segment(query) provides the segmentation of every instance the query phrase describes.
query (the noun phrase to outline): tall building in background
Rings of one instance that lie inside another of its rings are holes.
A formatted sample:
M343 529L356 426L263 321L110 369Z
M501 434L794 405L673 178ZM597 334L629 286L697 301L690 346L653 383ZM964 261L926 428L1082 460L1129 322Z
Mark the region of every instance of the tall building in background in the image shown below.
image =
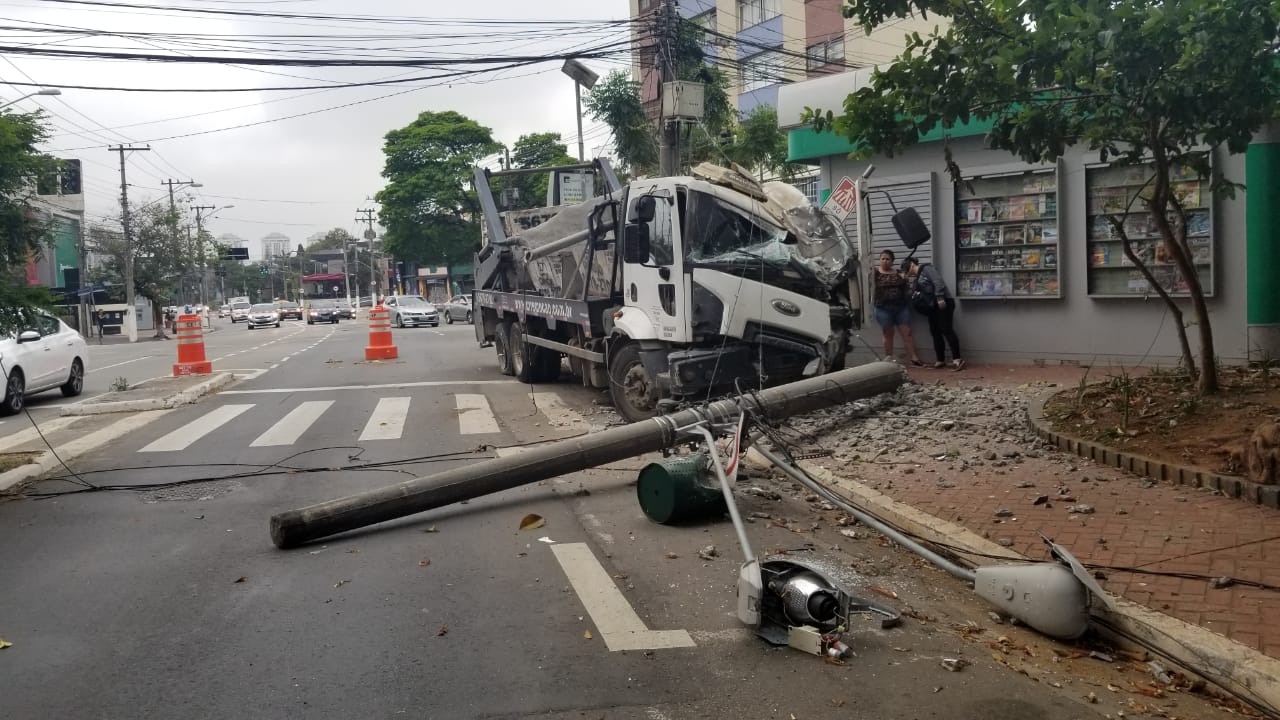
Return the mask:
M274 232L265 236L260 240L263 248L263 260L269 260L274 257L285 256L289 254L293 248L290 239L282 233Z

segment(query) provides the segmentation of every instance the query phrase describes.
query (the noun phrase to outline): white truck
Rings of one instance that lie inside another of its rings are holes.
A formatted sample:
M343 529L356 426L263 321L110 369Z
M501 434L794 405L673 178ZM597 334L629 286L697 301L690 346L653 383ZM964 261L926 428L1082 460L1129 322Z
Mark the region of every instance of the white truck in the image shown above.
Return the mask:
M499 213L489 181L493 177L552 170L547 168L496 172L476 168L475 182L484 216L483 243L475 261L474 328L481 346L495 346L500 370L528 383L552 381L561 375L563 356L584 385L610 390L616 409L631 422L648 418L688 401L703 400L712 395L785 382L842 368L852 332L861 322L862 293L857 251L834 221L792 186L778 182L757 183L744 169L701 164L689 176L643 179L621 186L605 160L554 169L559 172L592 173L600 194L576 205Z

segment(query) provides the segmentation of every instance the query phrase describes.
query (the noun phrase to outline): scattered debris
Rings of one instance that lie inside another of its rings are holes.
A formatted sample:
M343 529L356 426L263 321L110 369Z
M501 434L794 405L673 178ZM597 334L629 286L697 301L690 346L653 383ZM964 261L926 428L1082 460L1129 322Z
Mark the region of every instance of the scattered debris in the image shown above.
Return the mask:
M1109 654L1098 651L1091 651L1088 657L1107 663L1111 663L1115 662L1115 657Z
M351 582L351 580L347 579L342 579L337 582L333 587L338 588L342 586Z
M1169 685L1173 685L1173 678L1165 668L1155 661L1150 661L1145 664L1150 670L1153 677L1160 682Z
M744 493L761 497L768 499L777 501L782 499L781 494L775 491L766 489L759 486L750 486L743 491Z
M241 576L234 581L233 580L233 584L242 583L246 582L247 578L247 576Z
M537 514L531 513L524 516L519 523L519 530L532 530L542 528L545 524L545 519Z
M1005 508L1001 508L996 510L993 515L998 518L1003 518L1012 517L1014 514L1012 510Z
M852 539L860 539L862 536L858 531L846 528L844 528L839 531L842 536Z
M750 517L758 519L764 519L766 520L771 519L771 515L767 513L756 511L750 512Z
M584 639L589 640L593 639L593 637L592 633L588 630L584 630L584 631L583 635Z
M1085 504L1079 504L1077 505L1072 505L1067 507L1067 512L1074 514L1092 514L1096 511L1091 505Z
M1049 505L1049 496L1045 495L1039 495L1034 499L1032 504L1035 506L1045 505Z
M715 545L708 545L699 550L698 557L704 560L712 560L719 556L718 550Z
M1223 589L1231 586L1235 584L1234 578L1223 576L1225 577L1217 577L1210 580L1209 584L1211 589Z
M947 670L953 672L959 672L969 665L969 661L962 658L942 658L941 665Z
M1004 618L998 613L993 611L989 611L988 616L991 621L996 624L1004 624Z
M895 592L878 586L868 586L867 589L883 596L893 599L898 599L899 595Z
M1088 703L1092 704L1096 704L1098 701L1097 695L1091 691L1085 698Z
M424 533L434 533L438 532L437 528L433 525L423 530Z
M668 559L677 559L680 557L677 553L668 551L664 556Z
M196 516L192 519L201 520L205 519L205 515L199 515L197 516Z
M428 559L424 559L419 561L418 565L421 567L425 567L430 566L432 560Z
M449 631L448 626L442 624L436 632L436 636L442 636L446 635Z
M556 542L548 536L543 536L539 538L538 537L538 541L548 544L553 544Z
M3 649L11 647L13 643L0 639L0 649Z
M1003 547L1012 547L1015 543L1014 539L1007 537L1001 537L996 540L997 544Z

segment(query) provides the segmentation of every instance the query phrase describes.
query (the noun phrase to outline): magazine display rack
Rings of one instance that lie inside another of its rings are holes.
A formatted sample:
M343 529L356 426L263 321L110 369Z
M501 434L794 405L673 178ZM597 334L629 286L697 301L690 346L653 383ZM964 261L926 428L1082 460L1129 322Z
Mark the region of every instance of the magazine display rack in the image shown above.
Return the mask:
M1088 293L1095 297L1147 297L1155 294L1148 281L1124 253L1122 240L1112 218L1121 218L1135 255L1150 269L1157 282L1173 296L1187 295L1187 283L1168 254L1150 213L1145 207L1142 197L1149 187L1153 169L1148 165L1088 168L1086 178L1088 193ZM1192 259L1206 295L1213 295L1213 229L1209 183L1187 168L1175 168L1174 192L1185 209L1188 241L1193 253Z
M1056 170L1048 169L1007 174L966 178L956 188L957 298L1060 298L1059 252L1058 189Z

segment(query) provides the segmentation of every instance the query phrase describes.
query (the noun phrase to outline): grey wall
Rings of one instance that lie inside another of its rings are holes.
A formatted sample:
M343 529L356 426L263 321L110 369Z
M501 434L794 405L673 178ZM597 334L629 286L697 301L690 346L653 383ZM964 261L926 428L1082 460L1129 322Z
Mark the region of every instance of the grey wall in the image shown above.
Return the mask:
M956 325L966 360L1017 364L1041 359L1051 364L1072 363L1172 365L1179 355L1174 324L1159 296L1124 298L1090 298L1087 293L1088 248L1087 241L1085 166L1097 162L1097 155L1074 149L1058 162L1061 299L958 299ZM1243 362L1247 357L1245 263L1245 194L1241 190L1234 200L1219 197L1214 200L1214 283L1216 295L1208 301L1217 354L1225 362ZM891 183L895 177L933 173L932 221L934 262L955 291L955 190L945 169L940 142L917 146L894 158L875 158L874 182ZM966 175L1031 168L1006 152L984 149L981 136L952 141L952 153ZM869 162L834 156L822 160L823 181L831 188L845 175L857 179ZM1213 159L1231 181L1244 181L1244 157L1220 154ZM933 361L932 346L925 319L916 315L912 328L922 360ZM881 345L879 328L872 318L861 333L878 353ZM1197 327L1187 328L1195 351ZM871 357L867 349L855 347L855 356ZM1186 321L1192 321L1189 303L1183 303ZM900 341L894 348L902 356Z

